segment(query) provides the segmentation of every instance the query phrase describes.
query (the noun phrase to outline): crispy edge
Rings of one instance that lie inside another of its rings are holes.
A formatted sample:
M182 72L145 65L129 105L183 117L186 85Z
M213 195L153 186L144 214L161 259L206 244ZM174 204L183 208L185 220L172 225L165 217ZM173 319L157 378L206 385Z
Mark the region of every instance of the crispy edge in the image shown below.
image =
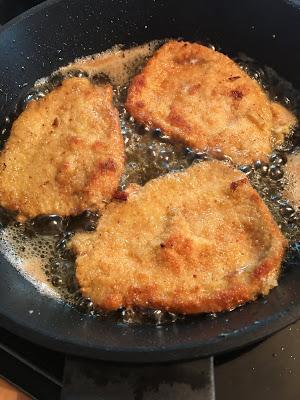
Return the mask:
M284 140L286 135L287 135L296 127L298 122L296 116L286 108L279 103L275 102L271 102L271 109L273 120L273 124L272 135L275 145L281 144Z

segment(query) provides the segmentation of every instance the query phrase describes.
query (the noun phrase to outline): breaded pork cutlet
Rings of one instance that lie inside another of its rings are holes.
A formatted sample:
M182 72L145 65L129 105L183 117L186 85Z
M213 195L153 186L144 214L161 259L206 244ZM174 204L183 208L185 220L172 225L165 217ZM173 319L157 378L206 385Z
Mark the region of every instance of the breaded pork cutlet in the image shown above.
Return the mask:
M62 85L40 100L30 102L26 108L13 124L10 136L0 157L0 203L2 207L19 212L21 218L35 217L40 214L58 214L64 216L77 214L87 209L94 210L99 209L104 200L109 200L116 189L124 166L124 146L119 124L118 113L112 103L112 89L110 85L98 86L92 85L87 78L73 78L64 81Z
M190 147L201 150L209 148L219 148L237 164L247 164L259 159L265 160L270 152L283 141L285 136L296 123L296 118L280 104L271 102L258 83L241 70L231 59L221 53L198 44L193 44L186 42L170 41L161 47L148 62L142 71L131 82L126 103L126 108L137 121L155 128L159 128L172 138L183 142Z
M284 168L285 172L285 183L283 192L283 196L292 204L295 209L300 210L300 152L298 151L288 155L286 164Z
M91 298L96 305L108 310L134 306L151 307L183 313L215 312L232 309L248 301L253 300L260 294L266 294L276 285L286 242L267 208L244 174L220 162L214 161L195 165L183 172L169 174L149 182L137 191L131 191L126 201L126 194L108 205L101 218L97 231L75 235L70 245L76 254L76 273L83 295Z

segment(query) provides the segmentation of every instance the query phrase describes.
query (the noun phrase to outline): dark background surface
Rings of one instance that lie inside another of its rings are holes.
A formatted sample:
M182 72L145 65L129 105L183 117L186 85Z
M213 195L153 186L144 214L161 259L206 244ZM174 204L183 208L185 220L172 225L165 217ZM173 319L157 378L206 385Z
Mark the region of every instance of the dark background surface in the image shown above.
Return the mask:
M257 345L232 353L215 358L215 374L216 400L299 400L300 385L299 381L300 367L300 321L294 324ZM16 337L0 328L0 374L39 400L59 400L63 377L64 357L61 353L45 349ZM14 357L4 350L10 349L14 351ZM23 363L22 359L33 366L34 370ZM182 400L180 397L173 400Z
M42 2L38 0L0 0L0 24L3 24L11 19L16 16L20 14L24 11Z
M269 397L273 400L298 400L300 396L300 383L298 377L300 373L300 321L259 344L238 352L215 358L215 371L217 400L237 399L250 400L254 399L261 400ZM58 383L62 378L64 358L58 353L42 349L23 340L18 341L4 331L0 330L0 343L9 345L13 340L15 346L35 363L56 376ZM39 398L55 400L58 396L56 392L47 387L47 383L31 375L27 376L23 369L18 369L16 359L4 359L4 355L0 354L0 373L14 381ZM9 1L5 0L0 0L0 25L28 8L41 2L36 0Z

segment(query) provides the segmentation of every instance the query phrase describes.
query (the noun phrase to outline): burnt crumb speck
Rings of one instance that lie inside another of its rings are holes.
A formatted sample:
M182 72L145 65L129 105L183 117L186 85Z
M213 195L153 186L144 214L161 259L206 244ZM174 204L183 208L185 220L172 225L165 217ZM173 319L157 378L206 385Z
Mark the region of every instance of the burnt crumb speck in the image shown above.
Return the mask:
M231 182L230 187L231 190L234 191L239 187L247 183L248 181L248 179L246 178L241 179L236 181Z
M240 76L232 76L227 79L230 81L234 81L240 78Z
M243 97L244 96L242 91L238 90L232 90L230 93L231 97L236 100L241 100Z
M127 200L129 196L129 194L125 191L116 191L113 196L114 199L116 200L123 201L127 201Z
M106 161L101 161L99 164L99 170L103 172L107 172L112 171L112 172L116 171L116 166L115 162L111 159L107 159Z
M163 243L161 243L160 246L161 248L165 248L167 246Z
M52 126L54 127L58 127L59 123L59 121L57 117L53 120Z

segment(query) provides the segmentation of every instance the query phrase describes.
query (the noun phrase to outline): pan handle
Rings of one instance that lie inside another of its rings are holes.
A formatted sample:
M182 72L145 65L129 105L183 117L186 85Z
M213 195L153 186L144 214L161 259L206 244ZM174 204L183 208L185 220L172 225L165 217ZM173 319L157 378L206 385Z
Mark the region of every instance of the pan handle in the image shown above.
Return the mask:
M65 361L64 380L61 399L66 400L166 400L187 400L191 399L204 400L215 400L214 376L213 357L194 361L190 361L158 364L124 364L99 361L67 356Z

